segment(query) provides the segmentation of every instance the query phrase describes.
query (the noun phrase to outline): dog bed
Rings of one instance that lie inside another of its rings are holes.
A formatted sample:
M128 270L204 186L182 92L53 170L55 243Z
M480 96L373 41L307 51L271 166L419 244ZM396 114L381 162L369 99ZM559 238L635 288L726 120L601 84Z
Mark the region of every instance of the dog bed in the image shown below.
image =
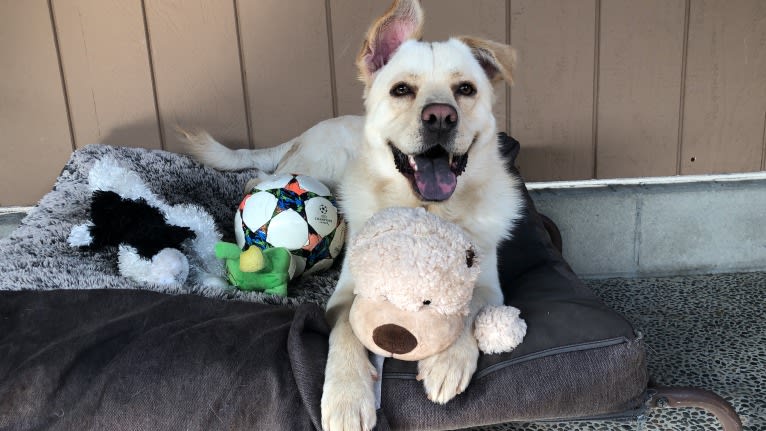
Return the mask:
M138 284L117 275L116 257L110 253L86 253L69 247L65 241L71 227L86 220L90 196L86 173L95 160L110 156L140 175L168 204L196 202L212 214L220 230L227 233L244 184L254 172L222 173L201 166L184 156L160 151L92 145L75 152L59 177L53 190L41 200L9 238L0 241L0 412L0 429L18 430L121 429L246 429L291 430L320 428L319 406L329 331L321 312L338 275L337 269L293 282L287 298L206 287L191 280L181 288L162 288ZM444 406L427 401L413 363L385 360L379 429L449 429L515 421L637 416L645 407L648 376L643 342L624 318L609 309L579 281L553 245L527 194L527 214L499 251L500 275L507 302L519 308L528 324L528 335L517 349L507 354L481 356L477 372L467 390ZM518 150L517 143L507 138L503 143L510 170Z

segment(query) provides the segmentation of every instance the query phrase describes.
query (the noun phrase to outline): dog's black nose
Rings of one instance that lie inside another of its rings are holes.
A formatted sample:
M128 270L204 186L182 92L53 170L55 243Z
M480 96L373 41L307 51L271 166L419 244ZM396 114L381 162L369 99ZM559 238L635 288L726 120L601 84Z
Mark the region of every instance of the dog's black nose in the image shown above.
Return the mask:
M437 103L433 103L425 106L422 112L422 123L426 130L433 132L448 132L455 128L458 122L458 114L455 108L449 104Z
M374 329L372 336L373 340L377 346L386 351L395 354L405 354L411 351L417 347L417 340L413 334L406 329L396 324L385 324Z

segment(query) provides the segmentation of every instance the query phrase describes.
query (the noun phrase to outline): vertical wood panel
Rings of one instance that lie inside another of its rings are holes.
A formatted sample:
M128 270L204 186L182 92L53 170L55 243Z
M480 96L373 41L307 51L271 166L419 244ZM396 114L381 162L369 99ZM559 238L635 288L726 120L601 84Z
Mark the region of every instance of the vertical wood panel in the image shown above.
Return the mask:
M630 0L608 0L601 3L600 57L596 171L598 178L670 175L676 174L678 141L680 90L685 5L683 0L647 0L638 2Z
M53 0L53 7L57 28L74 135L77 147L98 142L114 145L160 148L161 144L157 121L143 14L140 0Z
M591 178L593 173L593 102L596 13L596 0L563 1L553 0L513 0L511 14L511 42L519 50L520 60L511 99L511 131L522 145L519 162L525 180L570 180Z
M454 36L471 35L506 43L506 0L490 0L467 2L463 0L422 0L421 2L425 13L424 40L435 41L442 41ZM495 86L496 99L494 111L499 131L507 129L507 96L508 86L504 83L500 83Z
M425 21L423 39L430 41L442 41L454 36L469 35L481 37L505 43L506 39L506 0L486 0L474 2L467 2L463 0L420 0L425 14Z
M332 117L333 113L327 26L324 2L313 0L295 0L288 2L277 0L239 0L240 31L249 100L251 124L256 147L271 146L296 136L320 120Z
M166 149L173 151L182 150L173 130L175 125L204 128L215 137L233 147L246 148L249 144L241 69L240 65L234 5L232 0L146 0L146 13L155 77L155 82Z
M3 134L0 143L0 206L27 205L33 204L49 190L72 150L72 145L66 105L48 3L44 0L0 1L0 88L0 130Z
M336 97L338 108L338 115L360 114L364 112L362 95L364 86L357 78L358 72L354 63L368 28L376 18L386 11L390 5L388 1L370 0L330 0L336 85Z
M764 115L766 111L766 3L762 0L740 0L732 2L698 1L691 2L685 99L684 127L681 168L683 174L738 172L760 170L763 151Z

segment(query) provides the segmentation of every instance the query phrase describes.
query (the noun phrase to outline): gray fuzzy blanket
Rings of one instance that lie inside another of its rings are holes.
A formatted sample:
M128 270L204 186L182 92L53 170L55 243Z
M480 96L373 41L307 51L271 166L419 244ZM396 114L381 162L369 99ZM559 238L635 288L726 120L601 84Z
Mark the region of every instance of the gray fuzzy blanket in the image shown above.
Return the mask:
M292 282L287 297L283 297L203 285L195 275L193 260L189 279L182 287L173 287L139 284L118 274L116 250L99 252L82 251L68 246L67 239L72 227L88 220L91 194L88 184L88 172L96 160L111 157L124 167L137 173L154 193L171 205L183 203L198 205L210 213L225 240L233 241L232 227L234 210L242 198L244 184L255 175L255 171L221 172L202 166L187 156L156 150L90 145L73 153L57 180L53 190L44 196L9 237L0 241L0 290L105 289L142 289L174 294L191 293L209 297L295 306L301 303L316 303L323 307L337 280L338 270L332 269L322 274L306 276Z

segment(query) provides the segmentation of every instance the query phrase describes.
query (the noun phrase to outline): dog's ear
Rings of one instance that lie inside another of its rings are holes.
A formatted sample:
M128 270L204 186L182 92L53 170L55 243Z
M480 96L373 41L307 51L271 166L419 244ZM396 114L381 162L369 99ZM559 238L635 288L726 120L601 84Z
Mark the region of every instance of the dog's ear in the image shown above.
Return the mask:
M467 36L461 36L457 38L464 43L471 49L474 56L482 67L492 83L496 82L503 78L509 85L513 83L512 72L516 65L517 59L516 50L509 45L483 39Z
M369 29L357 58L356 63L360 73L360 79L368 85L373 75L388 62L390 58L399 46L408 39L419 39L422 33L423 19L423 12L418 0L395 0L389 10L376 20Z

